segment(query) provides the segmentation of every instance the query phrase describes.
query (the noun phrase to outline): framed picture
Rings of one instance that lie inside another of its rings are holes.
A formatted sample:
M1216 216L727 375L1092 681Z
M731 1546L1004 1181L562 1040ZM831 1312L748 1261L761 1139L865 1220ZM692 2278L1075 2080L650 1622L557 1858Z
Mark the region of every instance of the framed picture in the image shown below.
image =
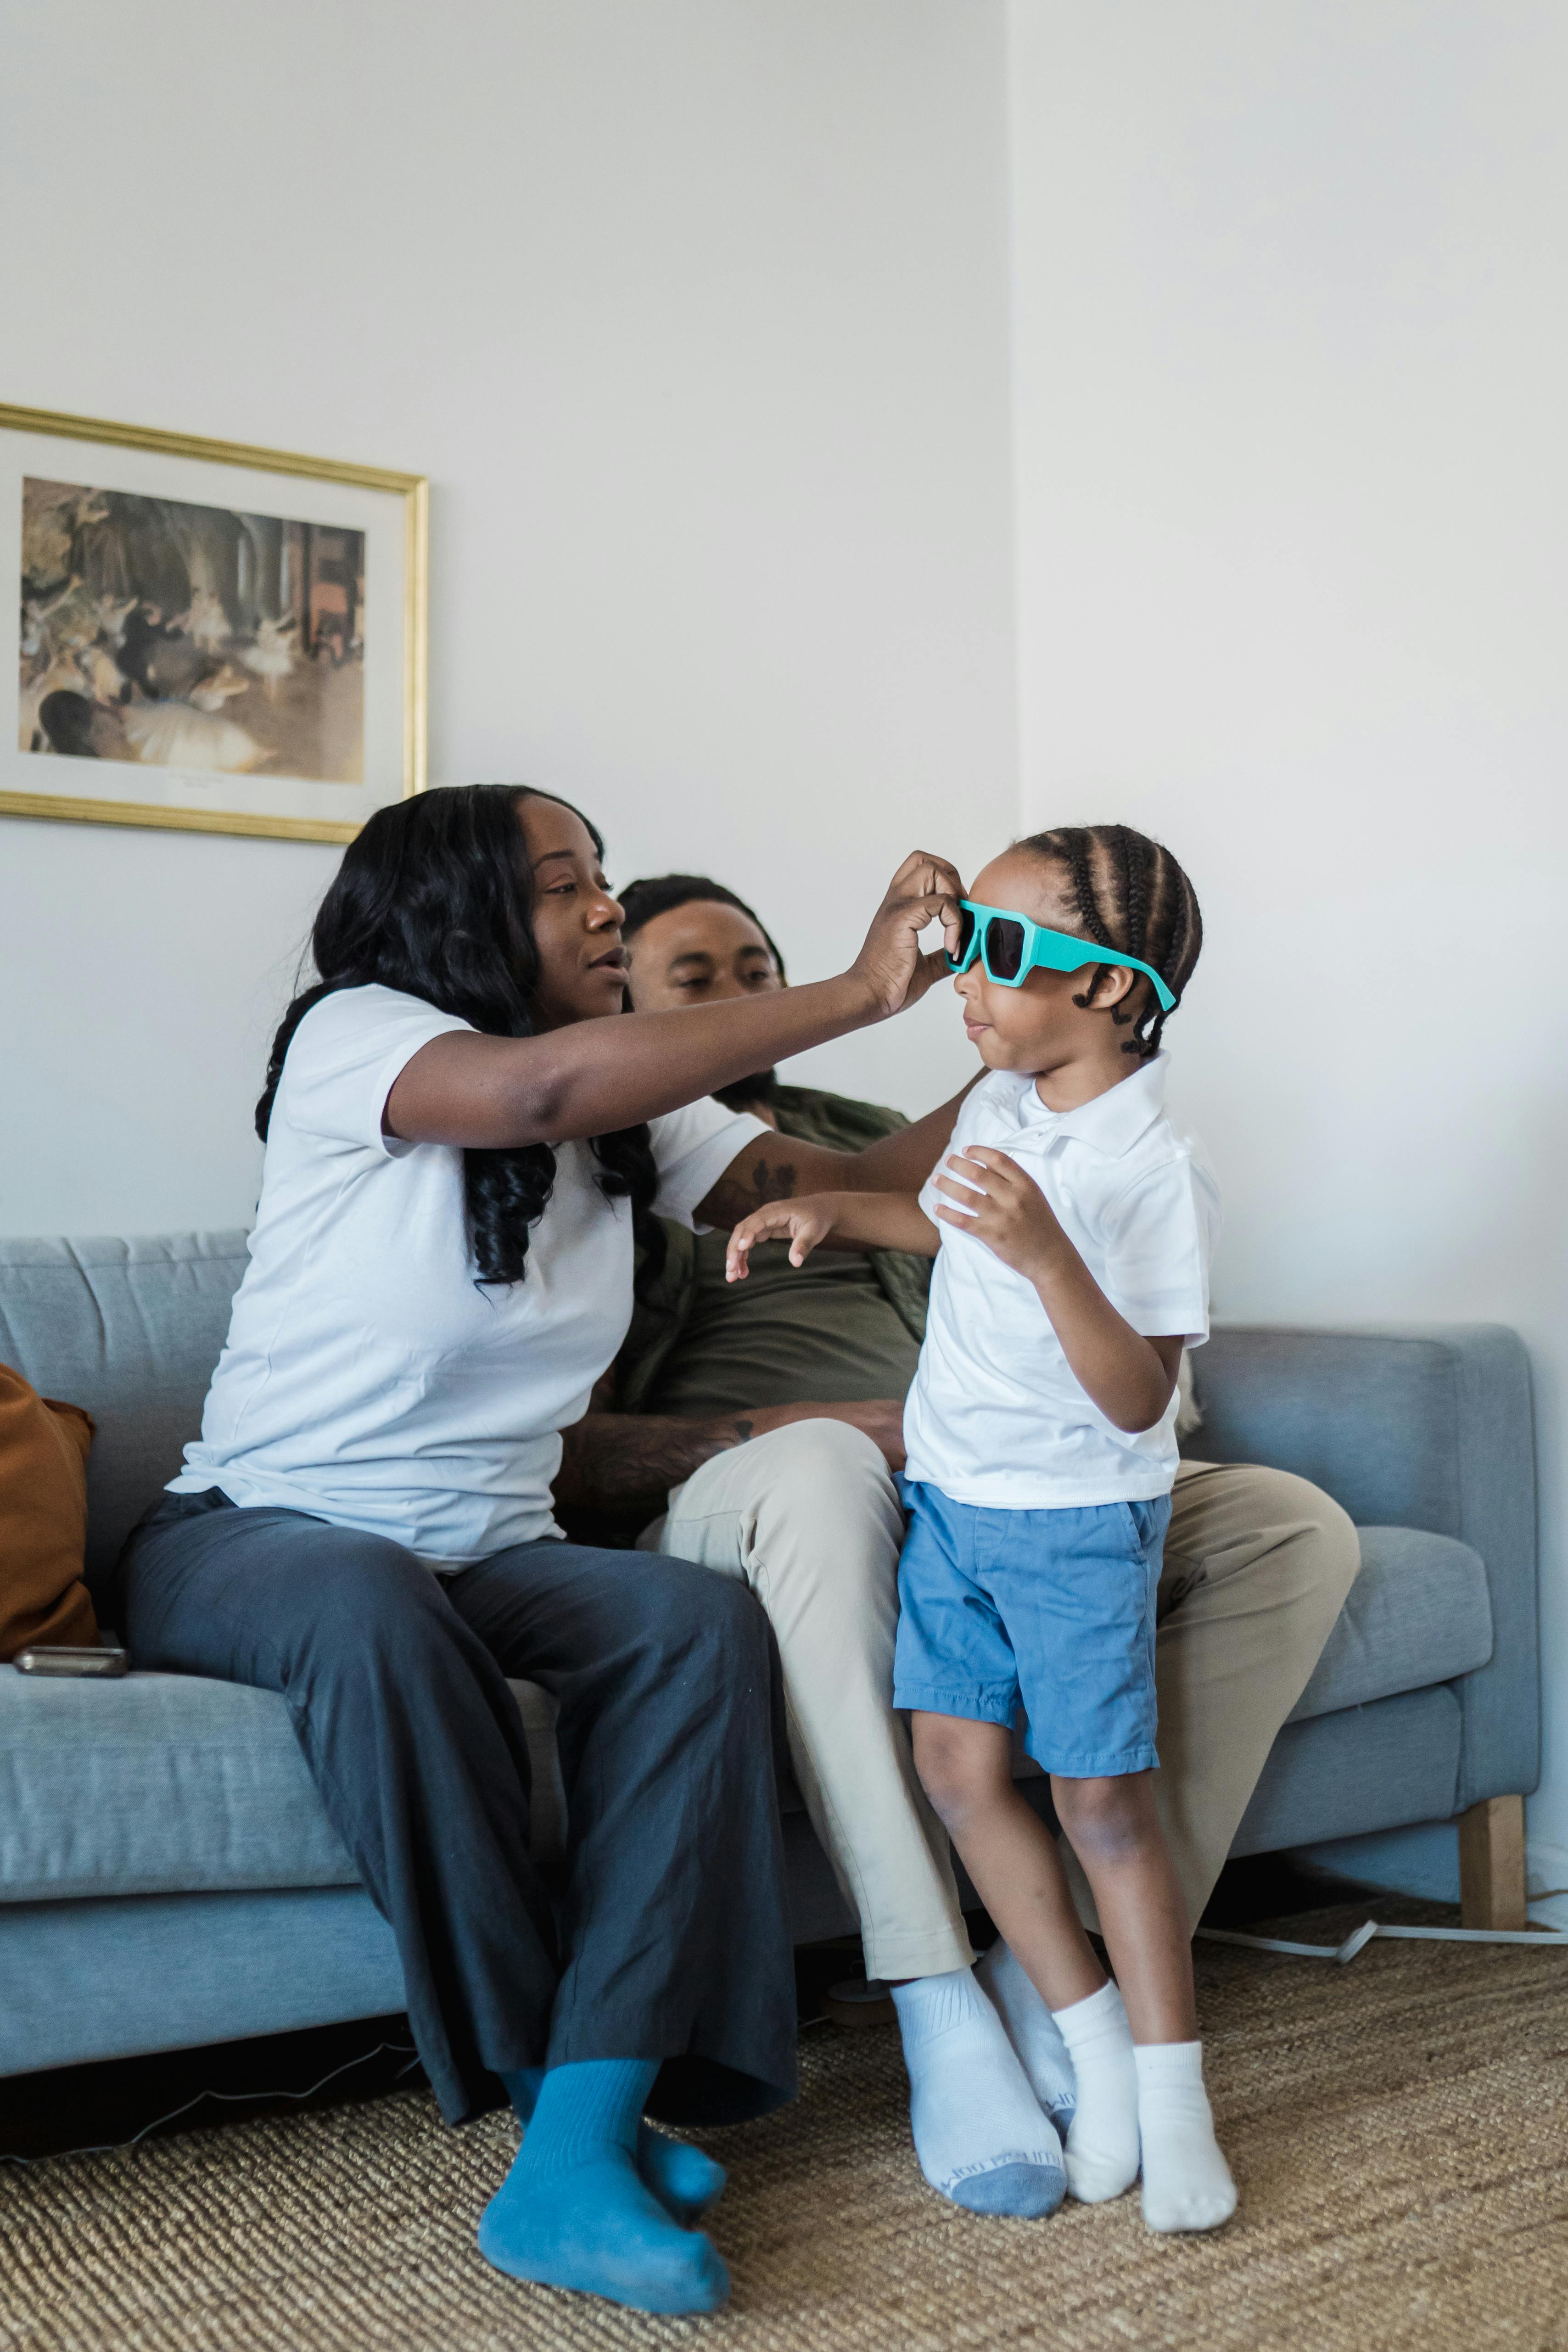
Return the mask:
M0 561L14 567L16 659L5 662L0 708L0 811L24 816L347 842L378 806L425 787L427 482L416 475L0 405Z

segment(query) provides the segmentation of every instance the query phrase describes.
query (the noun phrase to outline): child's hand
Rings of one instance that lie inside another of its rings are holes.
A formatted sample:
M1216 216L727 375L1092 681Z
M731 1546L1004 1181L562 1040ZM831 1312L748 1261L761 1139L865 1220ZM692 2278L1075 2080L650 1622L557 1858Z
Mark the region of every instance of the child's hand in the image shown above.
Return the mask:
M942 1172L934 1178L935 1188L960 1206L937 1208L938 1219L982 1240L1003 1263L1034 1282L1049 1272L1064 1248L1071 1249L1059 1223L1039 1187L1007 1154L989 1147L971 1146L964 1155L953 1154L943 1164L962 1181Z
M809 1254L834 1229L833 1203L830 1196L806 1196L800 1199L776 1202L754 1212L733 1228L727 1249L726 1279L731 1283L745 1279L749 1271L748 1254L753 1244L766 1240L788 1237L790 1262L798 1268Z

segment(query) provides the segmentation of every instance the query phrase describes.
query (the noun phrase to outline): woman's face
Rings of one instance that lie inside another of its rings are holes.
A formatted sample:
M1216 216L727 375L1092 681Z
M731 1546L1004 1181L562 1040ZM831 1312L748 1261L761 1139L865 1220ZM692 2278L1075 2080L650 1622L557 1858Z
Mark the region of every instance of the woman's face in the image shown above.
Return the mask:
M695 900L655 917L639 929L629 945L633 1009L641 1012L706 1003L776 991L784 984L759 925L739 909L714 900Z
M520 803L520 822L532 876L533 898L532 925L541 964L538 984L542 1025L552 1028L623 1011L626 984L626 956L621 941L622 908L608 889L593 840L579 815L557 803L539 795Z

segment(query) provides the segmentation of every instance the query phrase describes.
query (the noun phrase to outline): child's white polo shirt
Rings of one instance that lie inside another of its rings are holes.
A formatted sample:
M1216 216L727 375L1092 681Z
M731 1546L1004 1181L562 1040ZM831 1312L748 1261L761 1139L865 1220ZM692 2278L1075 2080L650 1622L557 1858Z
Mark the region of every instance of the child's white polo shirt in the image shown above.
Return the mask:
M1035 1288L975 1237L942 1223L925 1341L904 1417L909 1478L931 1484L957 1502L1008 1508L1068 1507L1151 1499L1170 1491L1177 1465L1175 1395L1153 1429L1129 1435L1100 1412L1076 1379ZM945 1151L920 1197L927 1216L955 1203L933 1187L950 1155L975 1144L1004 1150L1037 1184L1101 1290L1134 1329L1147 1336L1182 1336L1190 1347L1207 1338L1209 1265L1221 1212L1217 1186L1201 1144L1163 1107L1168 1057L1163 1053L1088 1104L1062 1114L1047 1109L1030 1077L993 1072L966 1098Z

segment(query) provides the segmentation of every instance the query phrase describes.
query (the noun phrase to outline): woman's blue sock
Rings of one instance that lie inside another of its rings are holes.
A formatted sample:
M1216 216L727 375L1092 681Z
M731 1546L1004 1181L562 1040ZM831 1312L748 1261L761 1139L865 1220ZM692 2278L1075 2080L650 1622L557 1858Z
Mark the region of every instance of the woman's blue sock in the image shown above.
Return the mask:
M674 2138L644 2121L639 2123L636 2154L637 2170L647 2187L678 2221L689 2224L714 2203L727 2183L724 2168L695 2146ZM502 2077L519 2120L526 2131L532 2116L547 2070L541 2066L519 2070Z
M695 2314L718 2309L728 2298L729 2280L722 2263L706 2235L681 2229L644 2185L635 2161L642 2109L658 2072L658 2061L598 2060L552 2068L538 2087L522 2149L479 2223L479 2244L487 2260L510 2274L562 2288L591 2292L624 2305L662 2314ZM518 2077L503 2077L510 2093Z

